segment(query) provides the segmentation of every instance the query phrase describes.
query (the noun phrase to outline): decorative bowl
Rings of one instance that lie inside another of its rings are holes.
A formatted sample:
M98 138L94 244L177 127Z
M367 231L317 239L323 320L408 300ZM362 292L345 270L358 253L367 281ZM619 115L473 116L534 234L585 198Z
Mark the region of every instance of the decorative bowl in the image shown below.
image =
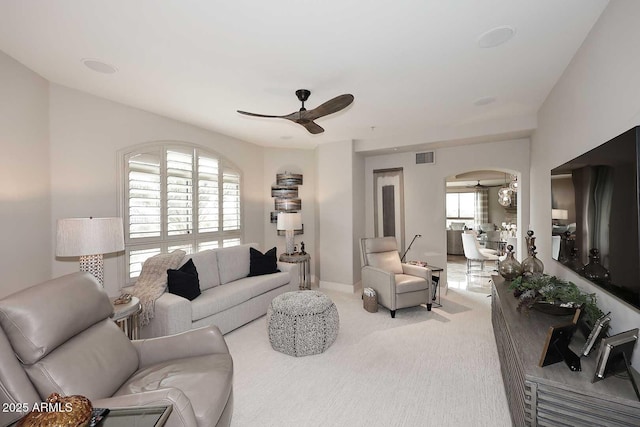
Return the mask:
M543 313L552 315L559 316L571 315L575 313L576 308L579 308L575 304L570 302L569 303L553 302L539 301L534 303L532 308Z

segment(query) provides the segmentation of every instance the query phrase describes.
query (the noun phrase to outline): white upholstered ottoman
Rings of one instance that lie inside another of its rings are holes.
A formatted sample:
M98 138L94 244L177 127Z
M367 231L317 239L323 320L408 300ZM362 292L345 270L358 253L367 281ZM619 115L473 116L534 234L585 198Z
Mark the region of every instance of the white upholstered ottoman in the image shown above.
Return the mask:
M267 312L267 325L270 342L273 349L289 355L298 357L322 353L335 341L339 328L339 316L336 306L329 297L318 291L306 290L302 291L288 292L273 298Z

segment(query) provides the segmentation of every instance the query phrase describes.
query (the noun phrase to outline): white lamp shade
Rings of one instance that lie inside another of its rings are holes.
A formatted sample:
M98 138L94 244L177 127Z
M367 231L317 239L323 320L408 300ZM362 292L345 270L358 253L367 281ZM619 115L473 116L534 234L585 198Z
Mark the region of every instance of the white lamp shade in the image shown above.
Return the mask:
M279 212L277 219L277 230L298 230L302 228L302 221L301 212L293 213Z
M116 252L124 250L124 242L123 223L121 218L69 218L57 220L57 229L56 256L78 256L102 254Z
M568 218L568 210L562 209L552 209L552 219L563 220L567 220Z

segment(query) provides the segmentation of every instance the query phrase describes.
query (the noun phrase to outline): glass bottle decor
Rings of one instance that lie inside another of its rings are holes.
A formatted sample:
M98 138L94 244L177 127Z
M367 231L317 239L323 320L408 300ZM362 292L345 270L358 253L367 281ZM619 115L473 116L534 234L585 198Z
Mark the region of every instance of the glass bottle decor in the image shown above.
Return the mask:
M582 270L584 269L584 265L582 263L578 254L579 252L578 248L571 248L569 258L565 264L567 267L580 274L582 274Z
M525 276L529 276L542 275L544 270L544 264L536 256L536 249L535 245L530 247L530 254L522 263L522 274Z
M510 281L518 277L522 274L522 267L520 263L515 259L512 245L508 245L507 250L506 259L500 262L498 270L500 275L506 280Z
M528 255L531 256L532 254L532 249L535 245L535 241L536 237L534 237L534 231L532 230L528 230L527 232L527 236L525 237L527 250Z
M582 271L582 275L588 279L592 281L601 285L607 285L610 280L610 276L609 272L600 262L599 250L596 248L591 248L589 258L589 263L585 265Z

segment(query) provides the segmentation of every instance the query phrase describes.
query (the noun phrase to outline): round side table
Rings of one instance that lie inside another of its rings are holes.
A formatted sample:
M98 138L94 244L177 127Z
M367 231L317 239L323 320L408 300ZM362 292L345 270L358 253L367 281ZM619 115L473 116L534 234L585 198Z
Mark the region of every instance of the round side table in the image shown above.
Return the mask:
M123 304L114 304L112 299L112 304L114 308L114 312L111 317L120 327L127 336L132 340L139 339L139 315L142 309L142 307L138 298L132 295L130 302Z
M299 267L299 290L311 290L310 277L310 255L307 253L302 254L298 252L291 254L281 254L279 258L280 262L292 263L301 264Z

